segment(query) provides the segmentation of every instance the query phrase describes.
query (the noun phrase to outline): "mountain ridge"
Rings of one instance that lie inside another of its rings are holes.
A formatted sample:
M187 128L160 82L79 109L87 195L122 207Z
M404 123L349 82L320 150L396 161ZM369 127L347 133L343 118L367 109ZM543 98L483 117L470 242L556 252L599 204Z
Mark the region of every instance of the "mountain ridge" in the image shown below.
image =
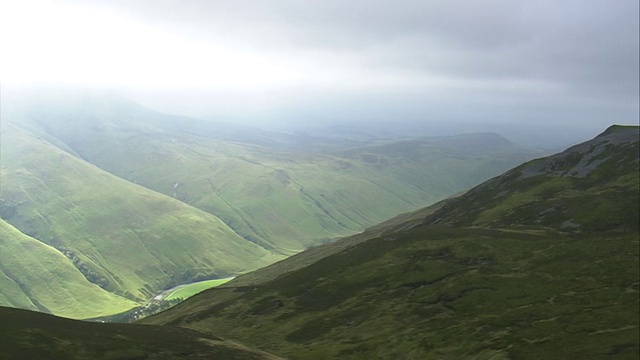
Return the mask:
M562 152L542 159L533 160L515 168L467 192L464 198L455 199L425 220L427 224L449 223L460 226L497 225L545 225L564 230L578 230L585 225L593 230L607 230L618 227L624 230L638 231L638 209L633 205L639 202L637 191L639 165L637 160L639 131L637 126L612 126L592 140L573 146ZM607 220L613 213L615 220ZM469 211L460 211L467 208L476 209ZM517 207L508 206L512 201ZM618 156L612 158L612 151Z

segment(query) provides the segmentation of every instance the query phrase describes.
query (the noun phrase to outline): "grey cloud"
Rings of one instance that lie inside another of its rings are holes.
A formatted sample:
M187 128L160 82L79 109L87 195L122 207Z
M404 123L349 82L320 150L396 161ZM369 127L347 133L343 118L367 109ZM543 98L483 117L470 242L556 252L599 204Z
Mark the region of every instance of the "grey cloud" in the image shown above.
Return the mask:
M242 0L230 1L182 0L95 0L95 4L199 41L219 44L261 54L268 54L284 61L309 61L319 68L357 70L350 81L364 81L366 77L382 73L404 78L413 85L405 88L388 86L350 92L335 84L320 89L309 83L277 94L280 98L263 113L265 117L298 117L368 119L374 118L441 119L451 118L483 120L557 122L601 125L611 121L638 122L639 67L638 0L601 1L597 0L539 1L489 0L483 1L398 1L276 0L272 1ZM434 78L443 80L436 92L428 86ZM228 102L240 104L248 99L239 94ZM264 98L272 99L276 95L268 94Z
M440 72L457 77L503 77L538 78L545 81L574 82L579 86L590 81L616 83L631 92L637 92L637 82L626 81L638 76L638 1L511 1L501 0L479 1L321 1L317 0L297 1L178 1L164 0L160 1L122 1L118 4L140 18L153 22L158 21L169 28L202 37L208 41L227 41L237 46L300 56L313 56L312 50L351 55L363 64L374 66L380 64L399 69Z

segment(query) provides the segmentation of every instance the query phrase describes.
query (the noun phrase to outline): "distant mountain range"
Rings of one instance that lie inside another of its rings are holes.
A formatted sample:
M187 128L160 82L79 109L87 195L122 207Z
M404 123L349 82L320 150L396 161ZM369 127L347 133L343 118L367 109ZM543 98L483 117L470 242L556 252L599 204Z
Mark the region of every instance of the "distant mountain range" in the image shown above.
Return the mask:
M149 300L162 290L179 284L249 272L321 243L355 233L398 214L420 208L464 190L534 156L534 152L519 147L496 134L471 134L442 138L408 138L358 139L273 132L158 113L118 97L89 95L82 97L42 97L2 111L1 146L0 228L3 234L0 268L0 304L75 318L88 318L118 313Z

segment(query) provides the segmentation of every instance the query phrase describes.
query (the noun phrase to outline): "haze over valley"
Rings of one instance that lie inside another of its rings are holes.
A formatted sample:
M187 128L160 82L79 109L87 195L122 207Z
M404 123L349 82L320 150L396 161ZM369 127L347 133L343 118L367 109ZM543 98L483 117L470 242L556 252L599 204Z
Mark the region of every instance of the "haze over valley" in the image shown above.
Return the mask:
M0 358L133 359L227 358L232 359L455 359L600 358L636 359L640 356L639 261L639 26L637 1L487 1L483 2L363 1L268 1L27 0L0 2Z

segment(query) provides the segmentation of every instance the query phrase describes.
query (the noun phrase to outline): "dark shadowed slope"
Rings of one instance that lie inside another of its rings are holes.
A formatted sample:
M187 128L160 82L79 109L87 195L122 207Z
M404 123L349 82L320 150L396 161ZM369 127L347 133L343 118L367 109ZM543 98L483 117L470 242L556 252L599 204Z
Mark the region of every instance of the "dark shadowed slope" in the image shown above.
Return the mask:
M160 360L181 359L275 360L280 358L211 335L177 327L90 323L62 318L30 311L0 307L0 359L67 359L71 360L156 359Z
M180 325L206 332L226 334L231 338L292 359L343 358L347 359L380 358L436 359L445 358L510 359L565 358L637 359L639 355L639 250L638 215L638 127L613 127L597 138L568 150L585 149L570 163L562 165L562 154L528 163L432 209L408 215L363 234L323 246L298 255L201 294L164 313L145 319L144 323ZM545 208L554 207L560 216L540 217L541 201ZM591 164L600 159L599 164L586 172L580 162ZM533 173L531 165L546 164Z

